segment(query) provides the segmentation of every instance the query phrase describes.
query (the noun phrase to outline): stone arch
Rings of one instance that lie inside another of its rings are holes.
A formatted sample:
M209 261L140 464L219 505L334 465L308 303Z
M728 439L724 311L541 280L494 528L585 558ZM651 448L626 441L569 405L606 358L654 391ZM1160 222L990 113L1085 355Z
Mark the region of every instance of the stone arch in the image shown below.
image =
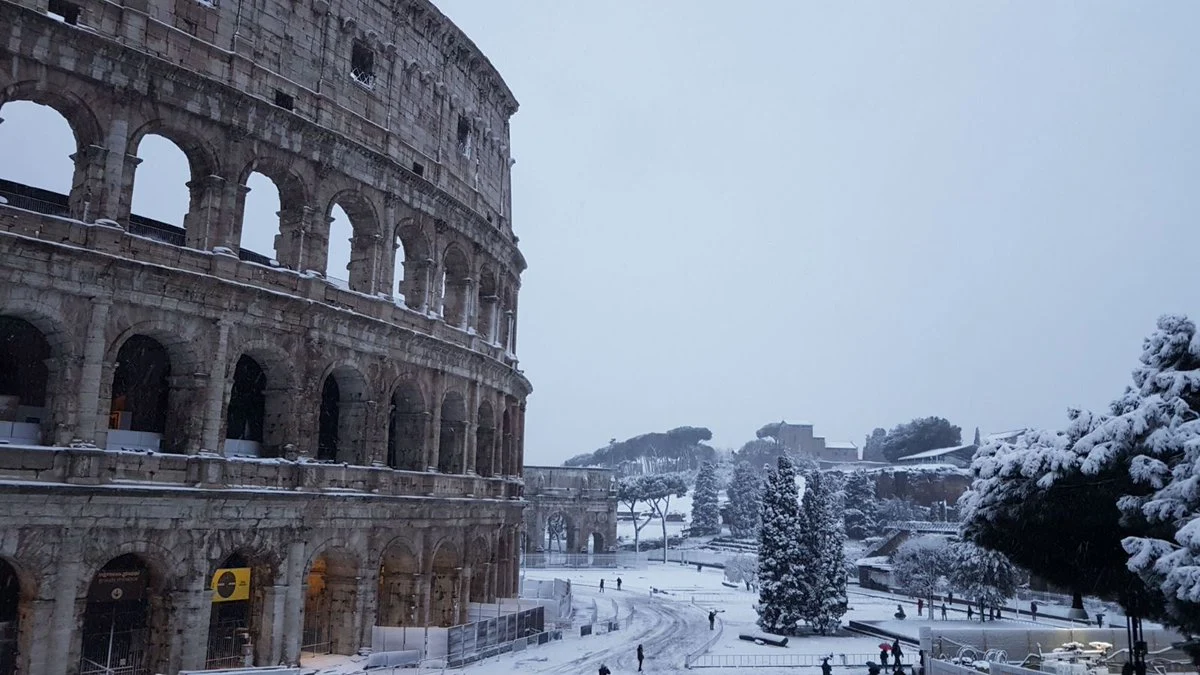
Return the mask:
M133 546L141 551L116 552L82 578L85 588L82 595L80 629L77 633L80 671L94 671L97 667L110 668L122 664L122 671L131 675L146 675L157 672L166 672L173 632L169 593L172 584L161 559L146 553L150 546Z
M464 472L464 455L466 446L467 414L465 398L461 392L450 388L443 396L441 411L438 456L438 471L447 474L460 474Z
M578 551L577 541L578 525L575 518L566 509L555 509L547 515L545 523L545 531L542 536L543 545L546 552L574 553Z
M436 544L430 557L430 603L429 626L447 627L461 623L461 617L467 615L461 587L463 559L457 544L446 537Z
M317 458L324 461L354 464L365 463L366 406L368 398L368 385L366 379L354 365L342 363L330 367L322 378L319 408Z
M494 269L489 263L481 265L476 303L477 313L475 328L476 332L481 338L490 343L496 341L498 333L499 307L499 301L497 277Z
M26 670L18 660L21 655L28 654L34 643L43 637L37 634L36 627L29 618L23 622L21 617L31 617L32 611L31 604L38 595L37 581L18 561L0 555L0 675L12 675L20 670Z
M588 552L592 554L598 554L607 552L607 542L604 534L598 531L593 531L588 537L584 545L588 547Z
M265 439L266 401L267 377L265 369L253 357L243 354L236 361L227 399L225 452L227 456L262 456L262 445Z
M127 447L152 449L178 453L186 451L198 438L200 388L191 386L200 366L200 360L193 347L196 336L185 330L169 329L157 322L142 322L124 329L110 342L101 383L101 406L109 421L107 448ZM141 347L161 353L145 354L159 367L151 370L144 367L148 364L129 360L122 364L122 352L130 344L125 356L133 356ZM127 412L131 394L141 401L145 414L117 414ZM164 365L160 357L163 353L167 357Z
M347 282L349 289L359 292L373 294L379 290L376 281L380 264L378 213L370 199L356 189L345 189L334 194L329 200L324 210L326 221L332 225L334 207L340 208L345 214L350 226L349 256L347 266ZM340 262L335 259L333 245L334 232L330 229L326 267L326 278L340 279L340 269L333 269Z
M63 365L70 354L66 353L70 346L58 321L43 314L22 311L0 306L0 424L0 439L16 443L39 444L53 440L52 433L60 415L55 413L57 402L54 397L64 395L65 391L61 384Z
M469 258L457 244L451 244L445 250L442 256L440 286L439 291L442 299L441 312L444 320L447 324L465 329L469 319L470 288L471 282L470 273L471 267Z
M13 83L0 90L0 107L9 102L26 101L46 106L54 110L65 119L72 130L76 143L77 149L100 145L104 135L102 127L90 103L79 94L77 88L48 88L45 81L38 80L27 80Z
M357 629L358 579L361 575L360 561L348 545L338 542L329 542L314 553L306 567L305 596L301 648L303 652L351 655L358 651Z
M505 283L500 295L500 316L498 320L498 331L499 343L506 353L515 353L515 342L514 338L515 330L515 292L512 283Z
M229 350L234 355L225 386L226 415L225 420L225 456L241 455L265 457L278 457L282 455L284 447L292 437L289 431L293 424L292 415L295 394L298 390L293 363L289 355L276 344L257 339L242 343L239 349ZM257 448L252 445L238 443L230 444L228 439L236 439L238 429L231 429L232 403L237 377L237 366L243 358L252 359L261 369L265 377L261 402L261 438L252 439L259 444Z
M484 400L480 404L477 414L475 453L473 464L476 473L481 476L492 476L494 472L493 465L495 439L496 439L495 417L492 406L488 401Z
M411 309L421 311L428 307L430 281L430 276L434 262L428 237L419 222L413 218L406 218L397 225L394 234L394 282L397 292L402 295L406 306Z
M221 557L208 571L205 587L211 587L218 579L216 571L230 569L249 569L248 598L213 602L210 611L206 657L206 668L238 667L243 663L243 648L248 637L254 648L254 665L269 665L273 627L268 619L268 610L274 601L276 579L279 573L280 562L277 553L256 550L248 546L238 546Z
M239 248L244 251L248 250L274 260L291 269L297 269L298 261L285 253L291 251L290 242L301 236L310 202L310 191L304 179L295 169L295 160L268 150L260 150L242 169L238 177L238 188L241 192L233 216L237 228L230 240L239 241ZM261 176L277 190L279 206L274 223L258 222L251 224L246 221L246 204L256 199L250 184L255 173ZM255 230L273 229L269 249L265 232L260 236L258 232L248 230L249 225ZM254 260L252 256L243 254L241 258Z
M499 475L517 475L521 467L514 467L515 459L514 412L511 405L506 405L501 415L501 424L499 448L498 456L496 460Z
M228 188L219 159L220 153L199 134L181 130L161 119L153 119L144 123L130 135L126 154L140 158L136 163L127 164L128 204L123 204L120 213L127 220L131 233L140 234L178 245L180 234L183 238L183 245L204 251L228 242L223 230L229 226L222 221L223 205ZM152 220L134 212L133 203L137 189L137 167L143 159L137 154L146 136L159 136L174 145L186 159L190 176L185 185L188 194L187 206L182 222L182 233L178 224Z
M417 382L412 379L404 379L396 385L390 398L387 455L388 466L397 469L416 471L425 470L425 446L427 434L427 423L430 416L426 400Z
M383 626L420 626L425 624L425 607L422 580L426 577L422 574L423 564L418 553L419 549L405 538L395 538L383 548L380 558L376 624Z

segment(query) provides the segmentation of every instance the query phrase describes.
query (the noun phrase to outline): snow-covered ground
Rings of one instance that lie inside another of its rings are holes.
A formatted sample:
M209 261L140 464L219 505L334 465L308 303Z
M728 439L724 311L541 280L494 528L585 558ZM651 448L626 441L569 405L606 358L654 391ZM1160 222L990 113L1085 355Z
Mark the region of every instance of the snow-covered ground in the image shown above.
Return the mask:
M465 667L444 672L474 675L509 675L513 673L538 673L556 675L597 672L602 662L615 674L636 672L635 648L642 643L646 654L645 673L684 673L684 658L717 634L708 629L707 612L712 609L720 610L721 635L706 652L717 655L768 655L779 654L834 655L831 664L840 664L839 655L878 654L881 640L847 632L834 636L791 637L786 648L758 645L738 638L739 633L761 633L755 624L756 593L722 586L723 571L707 567L698 573L693 566L651 564L643 569L597 570L530 570L527 577L543 579L560 578L571 579L578 623L590 623L594 611L602 621L615 615L623 622L620 631L581 638L578 628L564 631L564 640L521 652L505 654ZM915 637L928 616L917 618L915 605L907 598L850 587L850 609L842 621L856 620L876 622L883 627ZM305 666L329 675L339 675L360 671L365 660L358 657L319 657L306 659ZM820 672L816 668L754 667L755 675L778 675ZM903 602L908 618L902 622L892 619L898 602ZM950 611L949 622L969 626L963 613ZM717 674L729 668L700 668L692 672ZM1018 624L1017 619L987 624L996 627ZM860 667L835 668L839 673L862 672ZM599 593L599 579L605 578L605 593ZM616 577L622 578L622 591L616 591ZM413 671L397 670L395 675ZM651 593L653 588L667 593ZM1019 625L1032 625L1027 619ZM1041 625L1060 625L1051 621Z

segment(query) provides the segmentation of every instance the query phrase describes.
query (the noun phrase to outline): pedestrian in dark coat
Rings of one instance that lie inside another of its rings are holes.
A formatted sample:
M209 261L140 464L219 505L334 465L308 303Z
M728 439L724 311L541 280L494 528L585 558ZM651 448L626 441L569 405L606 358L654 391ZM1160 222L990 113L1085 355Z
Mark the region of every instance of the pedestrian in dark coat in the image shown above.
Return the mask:
M1031 617L1033 621L1036 621L1037 619L1038 604L1034 601L1031 601L1030 605Z
M617 577L616 582L618 591L622 590L621 589L622 583L622 579L621 577Z
M638 671L641 672L644 658L643 646L640 643L637 648L636 654L638 662Z
M898 639L893 642L892 647L892 653L895 664L898 666L901 664L903 653L901 646Z
M603 578L599 582L599 592L602 593L604 592L605 583Z
M922 616L924 603L923 598L919 598L917 602L918 616Z
M709 622L710 626L710 630L715 630L715 620L717 612L714 610L710 610L708 617Z
M822 658L821 671L822 675L831 675L832 671L832 668L828 662L828 657Z
M880 657L881 663L885 668L888 664L889 658L889 653L887 649L881 648Z
M611 675L611 671L607 667L605 664L600 664L599 671L598 675Z
M943 603L940 608L941 612L941 618L943 621L947 619L947 608L945 603Z
M973 619L973 607L972 605L968 605L967 612L967 618L969 621Z

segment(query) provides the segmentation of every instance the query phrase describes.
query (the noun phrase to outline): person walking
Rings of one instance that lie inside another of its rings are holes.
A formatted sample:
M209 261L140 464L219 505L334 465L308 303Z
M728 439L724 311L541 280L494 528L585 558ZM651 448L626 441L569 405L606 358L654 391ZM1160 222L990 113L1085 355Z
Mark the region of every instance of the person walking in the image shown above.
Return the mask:
M611 675L611 672L606 665L602 663L599 668L599 672L598 675Z
M708 618L710 626L710 631L715 629L715 620L717 612L715 610L711 610L708 614Z
M953 604L954 600L954 596L953 591L949 591L947 596L948 602L951 606Z
M604 592L605 583L603 577L599 582L599 592L602 593Z
M831 675L832 671L832 667L830 666L828 657L823 657L821 665L821 671L822 675Z
M622 586L622 579L621 577L617 577L616 582L618 591L620 591Z
M917 602L918 616L922 616L924 603L923 598L919 598Z
M1096 619L1098 628L1104 628L1104 618L1105 616L1103 612L1097 612Z
M943 621L947 620L947 607L945 603L943 603L940 608L941 614L941 618Z
M1031 601L1030 606L1030 611L1032 620L1035 621L1037 620L1037 616L1038 606L1036 601Z
M888 664L889 658L889 653L888 649L885 644L881 649L880 653L881 665L886 668Z
M894 662L897 667L901 667L902 662L903 652L901 645L897 638L892 645L892 653Z
M638 664L638 672L642 671L644 657L644 653L642 644L639 644L637 648L636 653Z
M968 605L967 612L967 617L968 621L973 620L973 607L972 605Z

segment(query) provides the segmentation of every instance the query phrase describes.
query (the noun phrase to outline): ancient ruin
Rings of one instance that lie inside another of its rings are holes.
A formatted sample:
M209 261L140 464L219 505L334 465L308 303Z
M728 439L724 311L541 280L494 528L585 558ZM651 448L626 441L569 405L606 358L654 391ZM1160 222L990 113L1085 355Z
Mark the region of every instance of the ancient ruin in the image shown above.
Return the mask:
M555 563L557 558L565 562L577 561L582 565L589 555L608 553L616 549L617 526L616 473L613 469L562 467L540 467L528 466L524 468L526 509L523 547L532 564ZM578 560L578 554L583 554L583 560Z
M373 626L449 626L464 620L470 604L513 595L517 581L525 400L532 388L516 362L519 275L526 266L511 227L508 122L518 104L486 56L427 0L384 3L272 0L252 5L221 0L0 0L0 103L40 103L67 119L77 146L69 195L0 181L0 674L57 675L108 672L141 675L230 665L296 663L308 653L353 653L370 645ZM133 213L141 142L151 134L169 139L186 155L191 173L187 214L180 228ZM248 224L242 214L252 172L268 177L280 191L278 222ZM348 270L328 270L331 213L336 204L348 215L353 229ZM274 252L241 248L243 228L276 228ZM0 158L0 175L16 159Z

